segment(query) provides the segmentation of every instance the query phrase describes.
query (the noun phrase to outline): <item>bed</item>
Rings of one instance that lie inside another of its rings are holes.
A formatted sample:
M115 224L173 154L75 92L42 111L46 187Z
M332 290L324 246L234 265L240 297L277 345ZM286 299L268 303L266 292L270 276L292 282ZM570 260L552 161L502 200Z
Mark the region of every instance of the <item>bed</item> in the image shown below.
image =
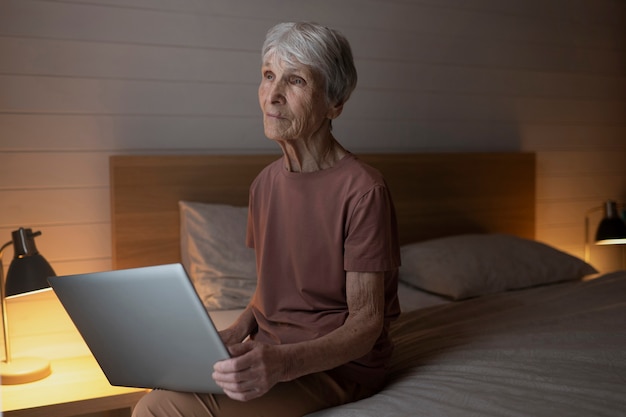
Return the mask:
M313 413L315 417L386 416L620 416L626 415L626 271L601 275L581 260L535 240L535 155L530 153L409 153L405 154L364 154L358 156L380 170L389 184L397 210L403 262L399 294L403 314L391 327L395 345L387 386L380 393L362 401ZM279 155L123 155L110 158L113 264L116 269L176 262L184 263L218 327L226 325L240 312L255 285L251 258L241 247L249 185L257 172Z

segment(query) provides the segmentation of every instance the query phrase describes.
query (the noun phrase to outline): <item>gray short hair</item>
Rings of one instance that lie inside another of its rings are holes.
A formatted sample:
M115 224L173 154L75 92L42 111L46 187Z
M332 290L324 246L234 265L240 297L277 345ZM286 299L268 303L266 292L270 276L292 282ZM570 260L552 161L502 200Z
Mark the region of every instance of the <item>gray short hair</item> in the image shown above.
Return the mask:
M308 67L320 74L324 77L327 98L331 103L342 104L346 102L357 85L357 74L350 45L347 39L337 31L315 23L304 22L296 23L280 23L269 30L262 48L262 57L264 61L271 54L292 65L299 63Z

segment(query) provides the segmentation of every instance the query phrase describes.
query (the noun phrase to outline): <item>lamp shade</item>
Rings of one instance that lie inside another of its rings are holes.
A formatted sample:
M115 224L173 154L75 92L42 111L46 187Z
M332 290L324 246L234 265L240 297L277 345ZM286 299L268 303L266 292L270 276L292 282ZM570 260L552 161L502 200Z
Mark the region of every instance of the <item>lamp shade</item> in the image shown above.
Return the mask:
M47 280L48 277L56 275L52 267L38 251L34 242L34 238L42 233L38 232L33 233L31 229L20 228L12 233L14 252L14 257L8 269L6 280L6 296L10 296L33 291L49 287Z
M607 201L605 204L605 216L600 223L597 230L595 240L596 240L596 244L601 245L626 244L626 224L623 219L619 216L616 202L612 201Z
M5 353L5 359L0 362L0 384L7 385L29 383L46 377L52 373L49 361L34 357L12 357L9 337L8 320L6 297L34 291L48 287L47 278L55 274L52 268L44 258L38 252L34 242L34 237L39 236L41 232L33 233L31 229L20 228L12 233L12 241L8 242L0 248L0 297L2 314L3 334ZM3 250L11 244L14 246L14 257L9 267L6 282L3 278L2 257Z

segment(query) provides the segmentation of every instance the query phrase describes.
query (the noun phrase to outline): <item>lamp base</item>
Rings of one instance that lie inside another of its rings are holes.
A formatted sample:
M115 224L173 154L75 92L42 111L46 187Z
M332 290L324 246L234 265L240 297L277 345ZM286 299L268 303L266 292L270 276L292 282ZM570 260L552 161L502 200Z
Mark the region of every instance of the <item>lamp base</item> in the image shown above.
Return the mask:
M8 362L4 361L0 362L0 381L2 385L13 385L26 383L36 381L45 378L51 374L51 370L50 363L46 360L40 358L30 357L22 357L20 358L15 358Z

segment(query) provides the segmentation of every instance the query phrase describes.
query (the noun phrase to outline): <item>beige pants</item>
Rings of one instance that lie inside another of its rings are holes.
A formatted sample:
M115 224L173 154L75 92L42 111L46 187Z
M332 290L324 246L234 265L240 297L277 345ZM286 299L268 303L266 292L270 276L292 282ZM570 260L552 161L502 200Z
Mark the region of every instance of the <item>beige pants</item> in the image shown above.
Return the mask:
M150 392L139 401L134 410L133 417L241 417L256 416L279 417L300 417L315 411L350 402L371 396L374 392L353 382L337 381L325 373L319 373L306 376L290 382L278 384L262 397L246 402L236 401L224 395L199 394L157 390Z

